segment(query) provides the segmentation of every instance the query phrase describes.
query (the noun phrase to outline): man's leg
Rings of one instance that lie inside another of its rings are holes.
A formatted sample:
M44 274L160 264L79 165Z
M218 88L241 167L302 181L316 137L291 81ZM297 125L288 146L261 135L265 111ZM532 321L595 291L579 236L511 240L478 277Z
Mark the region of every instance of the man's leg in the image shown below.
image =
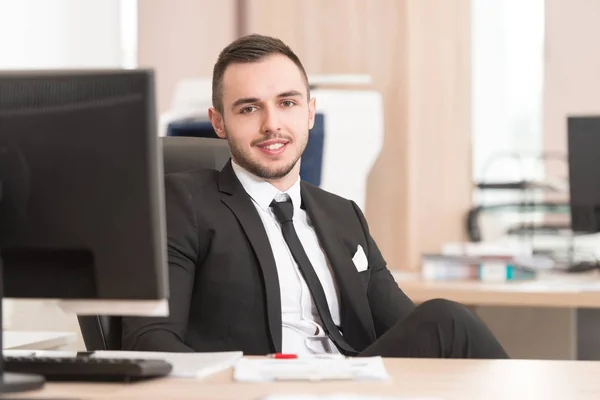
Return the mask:
M483 322L464 306L455 302L435 298L418 306L405 320L401 321L391 328L375 342L362 352L358 356L409 357L432 358L464 358L497 359L509 358L507 354L495 337Z

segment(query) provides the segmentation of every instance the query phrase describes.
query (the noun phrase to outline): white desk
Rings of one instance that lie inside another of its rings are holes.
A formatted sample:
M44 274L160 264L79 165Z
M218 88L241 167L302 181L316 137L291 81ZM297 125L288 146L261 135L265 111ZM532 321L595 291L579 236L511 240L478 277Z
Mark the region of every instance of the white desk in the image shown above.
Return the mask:
M77 338L76 332L59 332L37 331L3 331L3 349L22 350L62 350L67 346L75 342Z
M596 272L577 274L543 274L539 279L501 283L495 283L476 281L423 281L418 273L394 272L394 276L399 285L412 300L419 303L434 298L440 297L473 306L543 307L568 308L600 308L600 274Z
M259 400L270 394L325 394L354 393L384 396L397 396L401 398L411 396L434 397L445 400L510 400L514 399L565 400L600 400L600 362L505 360L461 360L385 359L386 366L392 380L384 382L320 382L239 383L232 380L232 368L204 379L179 379L167 378L129 384L115 383L47 383L43 390L27 393L12 395L14 399L37 399L41 400L75 398L85 400L152 399L205 400Z
M518 281L502 283L494 283L475 281L426 281L421 279L418 273L395 271L394 276L399 285L412 300L419 303L435 298L444 298L465 304L473 309L491 329L512 357L521 358L600 360L600 344L598 333L600 329L600 273L596 271L590 273L574 274L549 273L541 275L539 279L531 281Z

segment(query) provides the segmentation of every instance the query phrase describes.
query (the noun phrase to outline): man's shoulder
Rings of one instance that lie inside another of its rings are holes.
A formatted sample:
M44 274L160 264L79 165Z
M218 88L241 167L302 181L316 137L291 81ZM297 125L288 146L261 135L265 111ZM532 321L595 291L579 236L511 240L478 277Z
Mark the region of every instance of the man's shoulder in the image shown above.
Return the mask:
M332 205L335 207L339 207L351 209L353 205L352 201L343 197L333 193L325 190L315 185L305 181L301 181L302 188L306 191L321 205Z
M342 237L351 238L347 241L354 243L356 239L351 239L352 235L357 232L364 232L365 224L364 216L358 205L354 201L328 191L306 182L302 182L302 188L311 198L313 206L318 208L321 212L321 216L325 217L329 222L334 223L337 227L338 231Z

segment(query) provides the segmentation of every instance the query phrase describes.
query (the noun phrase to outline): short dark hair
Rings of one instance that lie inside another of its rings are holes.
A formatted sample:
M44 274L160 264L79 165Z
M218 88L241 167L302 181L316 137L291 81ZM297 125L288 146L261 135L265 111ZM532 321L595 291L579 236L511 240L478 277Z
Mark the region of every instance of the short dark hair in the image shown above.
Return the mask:
M309 96L309 91L308 78L305 70L301 62L295 53L284 42L277 38L255 34L245 36L241 37L231 43L221 51L213 69L212 86L212 100L213 106L219 113L223 114L223 89L222 84L225 71L230 64L237 63L245 63L258 62L271 55L276 54L280 54L285 56L291 60L299 69L303 75L306 83L307 91L307 96Z

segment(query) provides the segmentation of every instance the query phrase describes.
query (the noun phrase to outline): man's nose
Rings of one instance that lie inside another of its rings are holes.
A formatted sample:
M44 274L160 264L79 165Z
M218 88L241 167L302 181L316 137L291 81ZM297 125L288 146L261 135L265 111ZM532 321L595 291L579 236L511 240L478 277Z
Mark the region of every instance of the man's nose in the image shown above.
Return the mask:
M264 108L262 127L261 131L264 134L274 133L281 129L279 116L277 111L275 107L269 106Z

